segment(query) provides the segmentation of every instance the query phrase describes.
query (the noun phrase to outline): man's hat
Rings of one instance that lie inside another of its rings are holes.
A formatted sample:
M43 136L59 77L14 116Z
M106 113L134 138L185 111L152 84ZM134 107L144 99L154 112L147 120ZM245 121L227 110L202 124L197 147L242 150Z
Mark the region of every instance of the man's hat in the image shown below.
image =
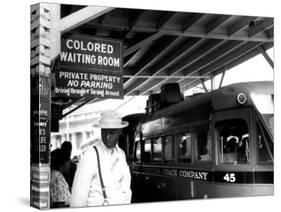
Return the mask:
M101 114L101 117L99 123L93 125L94 127L106 129L114 129L123 128L127 126L128 126L129 123L126 121L122 121L121 116L117 111L109 110L105 111L104 110Z

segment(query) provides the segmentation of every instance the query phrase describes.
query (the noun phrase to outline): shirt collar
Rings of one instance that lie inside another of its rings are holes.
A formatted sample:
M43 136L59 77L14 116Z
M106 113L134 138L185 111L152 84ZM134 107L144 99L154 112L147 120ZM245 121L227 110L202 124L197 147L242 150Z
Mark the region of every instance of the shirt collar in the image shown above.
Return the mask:
M103 149L110 154L114 154L115 152L118 153L119 153L119 147L117 143L116 146L112 149L108 149L105 145L102 140L100 142Z

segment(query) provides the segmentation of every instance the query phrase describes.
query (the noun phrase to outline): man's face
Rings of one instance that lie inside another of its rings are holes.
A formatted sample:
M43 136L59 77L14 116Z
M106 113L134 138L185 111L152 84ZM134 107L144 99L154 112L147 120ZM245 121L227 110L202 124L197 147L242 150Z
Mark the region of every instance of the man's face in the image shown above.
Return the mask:
M102 136L102 138L103 142L107 148L111 149L115 147L122 132L122 129L103 129L101 130Z

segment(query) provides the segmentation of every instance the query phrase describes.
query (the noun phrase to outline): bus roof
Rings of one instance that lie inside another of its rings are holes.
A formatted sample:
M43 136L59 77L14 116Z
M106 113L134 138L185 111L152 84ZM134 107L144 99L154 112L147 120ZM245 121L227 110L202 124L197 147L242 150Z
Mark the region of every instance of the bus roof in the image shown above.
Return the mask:
M189 110L200 105L204 105L208 107L212 108L212 110L216 110L238 106L236 101L238 93L245 93L248 99L247 103L244 105L253 105L253 101L251 99L251 94L254 93L273 94L273 82L267 81L249 82L237 83L226 86L208 93L199 94L192 96L188 96L185 100L181 102L167 107L147 116L147 118L152 119L156 119L165 116L167 116Z
M222 88L220 89L223 89L227 87L233 87L237 88L238 87L251 89L253 92L258 93L262 93L273 94L274 90L274 82L272 81L257 81L253 82L247 82L235 83Z

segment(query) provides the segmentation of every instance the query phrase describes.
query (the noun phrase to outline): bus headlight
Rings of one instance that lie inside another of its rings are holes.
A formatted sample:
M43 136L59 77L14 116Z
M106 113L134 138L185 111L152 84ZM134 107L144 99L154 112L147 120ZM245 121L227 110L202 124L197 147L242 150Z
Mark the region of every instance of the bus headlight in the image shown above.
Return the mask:
M245 104L247 101L247 96L243 93L239 93L237 96L237 102L240 104Z

